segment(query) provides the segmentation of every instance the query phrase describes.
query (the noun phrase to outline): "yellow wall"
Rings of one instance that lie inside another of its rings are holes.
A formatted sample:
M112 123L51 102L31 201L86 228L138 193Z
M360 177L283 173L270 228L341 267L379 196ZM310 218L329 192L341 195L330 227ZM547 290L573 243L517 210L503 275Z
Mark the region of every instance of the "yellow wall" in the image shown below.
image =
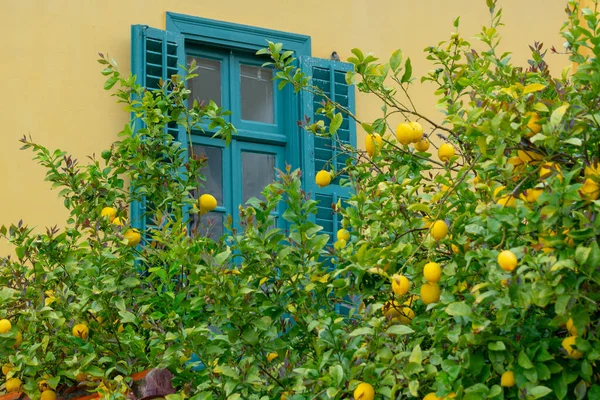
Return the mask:
M67 150L85 162L85 155L98 154L112 142L128 117L102 88L103 80L96 62L98 52L107 52L119 62L123 71L129 71L130 24L144 24L165 29L165 11L174 12L304 34L312 36L313 55L327 58L334 49L345 59L353 46L386 58L396 48L401 47L412 59L416 77L423 75L432 67L424 58L423 48L448 37L455 17L461 15L461 31L467 36L474 35L489 18L484 0L224 0L217 1L176 0L3 0L0 4L1 15L0 74L3 80L0 104L3 131L0 138L0 224L8 224L23 218L28 224L43 227L63 223L66 215L56 191L52 191L44 180L44 171L31 160L31 153L19 151L18 139L25 134L46 145ZM514 51L514 60L523 65L527 57L527 44L537 40L561 48L563 41L558 34L567 0L499 0L504 12L504 49ZM416 103L426 113L435 115L432 86L418 87L413 90ZM378 103L359 95L357 107L359 115L366 119L378 117ZM565 56L547 56L555 72L569 63Z

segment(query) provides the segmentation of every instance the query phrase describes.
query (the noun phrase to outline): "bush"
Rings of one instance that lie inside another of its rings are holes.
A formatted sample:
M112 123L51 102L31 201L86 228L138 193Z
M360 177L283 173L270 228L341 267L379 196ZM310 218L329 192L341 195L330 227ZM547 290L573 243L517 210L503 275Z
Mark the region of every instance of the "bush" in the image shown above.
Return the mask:
M194 76L193 66L185 77L175 76L159 91L147 91L120 74L113 62L102 56L107 90L117 85L116 97L133 116L112 148L83 167L71 157L23 138L24 145L48 171L47 179L58 188L71 215L64 230L52 228L40 235L20 223L1 232L15 247L16 257L3 257L0 278L1 315L12 323L1 337L0 359L12 367L6 377L22 379L26 394L38 398L37 382L44 378L53 389L82 379L103 381L99 388L104 396L121 397L128 393L123 376L155 366L172 370L179 393L168 398L220 399L405 398L507 399L600 398L598 319L600 249L597 240L600 229L596 216L600 207L598 109L600 81L598 12L568 1L568 19L562 30L575 71L568 67L559 78L550 75L541 44L534 44L527 71L511 65L509 54L497 54L502 14L495 1L487 0L493 22L476 37L488 48L479 53L458 33L425 51L437 68L420 80L434 82L444 118L439 125L411 105L412 69L398 49L385 64L355 48L349 61L356 67L346 79L382 102L383 117L370 122L351 115L366 133L365 151L344 147L349 159L345 171L353 193L345 208L336 207L344 222L333 249L312 219L318 204L301 190L301 172L287 169L264 192L264 200L251 199L240 211L242 230L230 227L228 235L217 242L187 228L189 214L206 212L208 202L198 207L194 194L202 193L200 169L206 160L189 157L165 128L177 122L189 132L201 123L210 123L227 141L235 131L215 104L186 108L186 81ZM329 119L349 111L330 100L294 66L293 54L280 53L281 46L272 43L259 53L270 54L280 82L325 98L321 113ZM144 200L148 205L147 218L153 221L139 237L126 221L128 203ZM283 200L289 230L274 229L271 211ZM337 139L324 124L307 122L304 127L310 133ZM394 128L389 124L398 113L408 121ZM425 136L419 121L434 127ZM341 304L350 309L346 316L336 312Z

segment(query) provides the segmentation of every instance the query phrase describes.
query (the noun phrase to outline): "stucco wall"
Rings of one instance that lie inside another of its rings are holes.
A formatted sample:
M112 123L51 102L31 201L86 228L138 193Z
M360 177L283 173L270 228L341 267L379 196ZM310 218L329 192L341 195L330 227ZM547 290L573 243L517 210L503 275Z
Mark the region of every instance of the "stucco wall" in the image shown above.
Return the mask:
M51 191L48 183L44 182L44 171L31 161L32 153L19 151L18 138L31 134L36 141L71 152L84 161L86 155L100 152L110 144L127 119L127 115L102 88L103 78L96 60L98 51L108 53L120 63L123 71L129 71L130 25L139 23L161 28L165 28L165 12L169 11L309 35L312 39L313 55L327 58L334 49L345 59L353 46L386 58L398 46L412 58L415 76L421 76L432 67L422 53L424 48L448 37L455 17L461 15L461 31L467 36L474 35L489 18L484 0L253 0L222 0L213 2L194 0L3 0L0 4L1 23L0 72L4 83L0 103L3 130L0 140L0 224L8 224L23 218L28 224L43 227L62 223L67 215L55 191ZM536 40L561 48L563 42L558 33L563 20L566 0L499 0L504 12L503 49L514 51L514 61L525 65L529 44ZM432 86L417 86L413 91L415 103L426 113L436 115ZM357 102L358 115L367 119L378 116L379 104L359 95ZM548 56L555 72L569 63L565 56ZM359 145L363 141L359 131Z

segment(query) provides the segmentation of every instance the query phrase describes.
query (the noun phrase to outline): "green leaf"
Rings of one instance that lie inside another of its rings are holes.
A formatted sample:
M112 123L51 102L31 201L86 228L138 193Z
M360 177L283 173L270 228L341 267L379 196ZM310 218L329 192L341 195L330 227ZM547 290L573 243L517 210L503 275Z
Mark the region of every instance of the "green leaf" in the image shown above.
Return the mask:
M24 258L25 252L25 248L20 246L15 248L15 252L19 260L21 260Z
M592 248L584 247L580 245L580 246L577 247L575 254L575 258L576 262L580 265L584 265L586 262L588 258Z
M118 77L116 76L111 76L111 77L107 79L104 85L104 89L106 90L110 90L117 82L118 81Z
M555 109L551 115L550 120L551 125L555 128L559 125L562 120L569 106L568 104L562 106Z
M543 89L547 86L539 83L532 83L534 84L530 84L524 87L523 91L523 95L525 95L539 91L543 90Z
M456 302L448 305L445 310L447 314L451 315L452 316L468 316L472 314L472 311L470 307L466 304L462 302Z
M549 388L545 386L536 386L528 391L528 394L532 396L536 399L539 398L543 397L547 395L553 391Z
M414 333L414 330L408 326L400 324L396 324L391 326L387 329L386 333L390 335L405 335L409 334Z
M569 138L564 141L565 143L570 144L576 146L580 146L583 144L582 140L578 138L572 137L573 138Z
M390 65L391 69L395 72L399 69L402 63L403 55L403 53L401 49L397 49L399 50L394 51L391 56L390 59Z
M458 17L454 20L453 25L456 28L458 28L460 19L460 16Z
M409 358L409 362L414 363L421 365L422 363L422 352L421 348L419 344L417 344L413 349Z
M506 350L506 348L505 344L501 341L495 341L497 342L492 342L488 343L488 349L494 351L502 351Z
M338 365L331 366L329 369L329 373L332 378L333 378L334 382L333 382L336 387L339 387L344 380L344 373L343 369L341 365L337 364Z
M411 63L410 58L407 58L406 62L404 67L405 71L401 79L401 82L404 83L409 82L411 78L412 74L412 67Z
M349 335L350 337L368 335L372 335L373 333L373 329L369 327L364 327L353 330Z
M333 135L335 134L342 124L343 120L343 115L340 113L336 113L332 120L331 121L329 129L330 133Z
M521 350L518 357L518 364L525 369L529 369L534 367L534 366L527 355L524 351L525 350Z

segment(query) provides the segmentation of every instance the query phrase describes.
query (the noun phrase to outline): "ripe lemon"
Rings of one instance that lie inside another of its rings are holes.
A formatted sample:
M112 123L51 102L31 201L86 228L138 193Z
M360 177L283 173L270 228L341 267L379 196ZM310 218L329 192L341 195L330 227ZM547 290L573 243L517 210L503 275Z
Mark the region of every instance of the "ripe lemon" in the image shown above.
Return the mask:
M583 199L589 201L593 200L597 200L600 196L600 187L597 182L587 177L584 182L583 186L580 190L580 194Z
M56 400L57 398L56 393L52 390L44 390L41 394L41 400Z
M421 286L420 293L421 299L426 305L438 302L440 298L440 294L441 292L439 286L435 283L426 283Z
M408 279L404 276L402 275L396 274L392 276L392 288L393 292L399 296L401 296L407 293L410 287L410 283Z
M392 318L392 321L397 322L403 325L410 325L415 315L414 311L411 308L407 307L402 307L396 316Z
M49 390L50 388L46 380L45 379L38 382L38 387L41 393L42 392L46 390Z
M574 336L578 336L578 332L576 326L575 328L574 322L572 318L568 318L570 319L566 322L566 327L570 335Z
M429 216L424 216L422 219L424 229L425 228L430 228L433 222Z
M1 319L0 322L0 334L5 334L9 332L11 330L12 326L11 322L7 319Z
M400 313L401 308L398 302L392 300L388 300L384 305L382 309L382 312L386 319L391 320L397 317Z
M448 232L448 227L444 220L437 220L431 225L430 232L433 238L438 241L443 239L447 236Z
M270 362L274 360L274 359L278 357L278 353L274 352L272 352L267 355L267 360Z
M354 391L354 399L357 400L373 400L375 396L375 392L373 386L370 384L363 382L358 385Z
M82 323L78 324L76 324L72 329L72 333L73 335L82 339L87 339L87 338L89 334L89 329L86 324Z
M539 115L535 112L527 112L524 116L529 117L529 119L527 123L527 127L531 132L525 135L528 137L530 137L542 131L542 126L538 123L541 119Z
M502 205L504 207L514 207L516 204L516 198L513 196L509 194L510 195L500 196L496 202L498 205Z
M507 387L509 388L515 386L516 383L513 371L507 371L502 374L501 379L501 386L503 387Z
M518 150L517 153L518 157L525 163L531 163L535 164L535 162L539 161L544 159L544 155L540 153L534 151Z
M413 129L409 123L401 123L397 126L396 131L396 137L399 143L404 144L402 145L407 145L411 143L413 139Z
M17 348L20 346L23 340L22 332L18 331L15 337L15 341L12 347L16 349Z
M594 163L589 166L585 166L584 173L586 177L596 177L600 175L600 164L598 163Z
M119 217L116 217L111 221L113 225L119 226L123 226L126 222L126 220Z
M424 265L423 272L424 276L427 281L432 283L436 283L440 280L442 272L441 268L439 264L435 262L431 262Z
M424 138L414 144L415 149L419 152L425 152L429 149L430 145L430 143L428 139Z
M382 139L380 135L376 133L372 134L367 134L365 137L365 148L369 156L371 157L379 155L383 143Z
M518 262L517 258L515 254L509 250L505 250L500 252L497 258L498 263L503 270L510 272L514 270L517 266Z
M411 143L417 143L422 139L423 135L423 129L420 123L414 121L409 123L409 125L412 130L412 134Z
M438 152L438 156L441 161L446 162L452 157L455 155L455 151L454 147L450 144L448 143L444 143L439 147Z
M133 228L135 229L128 229L124 234L124 238L128 241L127 246L130 247L134 247L138 245L141 239L141 237L140 233L137 229Z
M336 235L338 240L345 240L346 242L350 240L350 233L348 230L344 229L339 229Z
M532 188L526 190L522 193L520 197L524 200L530 203L532 203L536 202L539 197L543 192L544 190L541 188Z
M316 184L320 187L325 187L329 185L331 181L331 175L328 171L322 170L316 174L315 180Z
M5 388L8 393L15 392L20 390L22 385L22 381L18 378L11 378L6 381L6 383Z
M576 336L568 336L563 339L562 343L562 347L566 350L569 357L569 358L578 359L582 357L583 355L584 354L572 347L576 342Z
M5 376L9 374L8 373L12 371L14 367L13 366L12 364L7 363L2 366L2 372Z
M340 250L346 247L347 243L347 241L343 239L339 239L335 242L334 247L335 249Z
M202 194L198 200L198 205L201 214L204 214L213 210L217 207L217 201L215 197L210 194Z
M434 392L431 392L423 397L423 400L440 400Z
M551 162L546 162L548 163L544 163L540 169L539 174L540 179L544 180L548 178L554 174L556 174L558 179L562 182L562 175L560 166L558 164Z
M101 211L101 217L105 217L107 218L112 222L115 218L117 214L117 210L115 208L111 207L104 207Z

